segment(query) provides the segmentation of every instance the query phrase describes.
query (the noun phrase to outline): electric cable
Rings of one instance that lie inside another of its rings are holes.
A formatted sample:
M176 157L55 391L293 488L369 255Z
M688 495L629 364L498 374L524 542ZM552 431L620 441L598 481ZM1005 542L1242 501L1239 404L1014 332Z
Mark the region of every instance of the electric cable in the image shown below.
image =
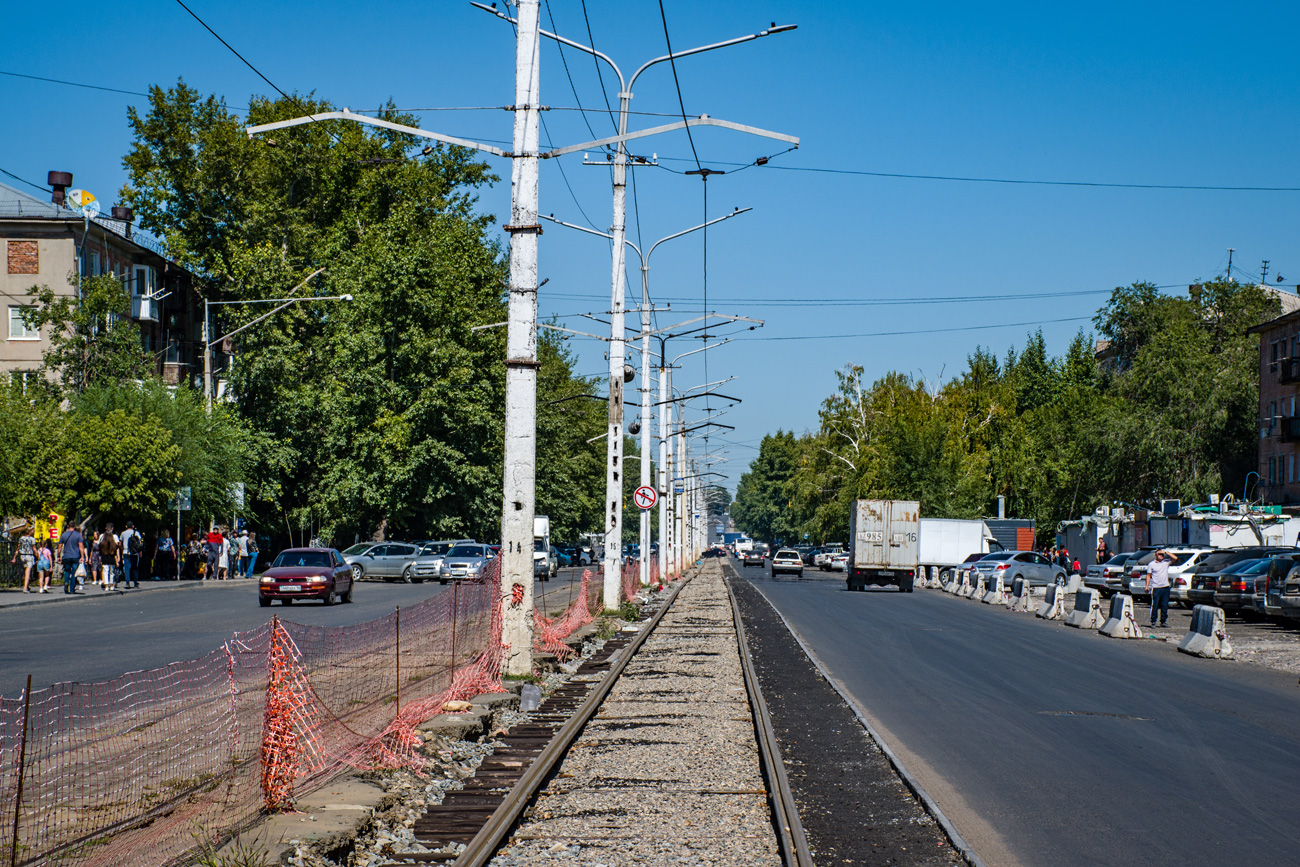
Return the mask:
M680 85L673 55L667 22L663 4L663 0L659 0L659 9L661 16L670 65L683 121L687 121ZM697 169L703 169L698 156L689 124L685 129Z
M782 336L740 336L735 339L746 341L790 341L862 338L973 331L1012 327L1037 326L1067 322L1091 321L1092 316L1077 316L1043 320L1001 323L943 328L839 334L796 335Z
M0 168L0 173L1 173L21 183L25 184L43 192L53 192L50 188L29 181L7 170Z

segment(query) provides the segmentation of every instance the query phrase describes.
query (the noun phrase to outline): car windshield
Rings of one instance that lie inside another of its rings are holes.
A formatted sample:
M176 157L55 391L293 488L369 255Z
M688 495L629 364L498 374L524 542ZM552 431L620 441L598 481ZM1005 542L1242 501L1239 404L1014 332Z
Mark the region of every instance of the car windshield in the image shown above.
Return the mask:
M448 557L479 557L483 556L482 546L477 545L456 545L449 550Z
M345 555L357 555L362 554L374 546L374 543L362 543L351 546L342 552Z
M987 561L1007 559L1008 555L1007 552L1000 551L996 552L991 552L980 557L979 561Z
M1129 559L1130 555L1126 553L1118 554L1110 558L1104 565L1111 566L1117 566L1122 564Z
M327 567L331 566L331 559L328 553L317 551L290 551L282 551L272 563L271 568L294 567L311 567L316 568Z
M780 558L795 559L799 559L800 555L797 551L786 549L787 550L782 550L777 553L776 557Z
M546 552L546 542L542 539L534 539L534 552Z
M451 547L450 543L433 543L426 545L422 548L420 553L425 556L432 555L441 555L446 554Z
M1264 559L1249 560L1237 565L1235 574L1248 575L1267 574L1270 561L1269 557Z

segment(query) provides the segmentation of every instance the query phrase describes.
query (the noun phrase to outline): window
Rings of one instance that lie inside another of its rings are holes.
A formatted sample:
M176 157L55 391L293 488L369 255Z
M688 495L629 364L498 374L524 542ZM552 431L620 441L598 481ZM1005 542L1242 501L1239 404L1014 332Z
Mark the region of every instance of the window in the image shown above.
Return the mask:
M1287 483L1293 483L1296 481L1295 472L1295 454L1287 455L1287 474L1286 479Z
M1268 483L1271 485L1276 483L1276 457L1270 457L1269 462Z
M40 340L40 335L39 329L29 328L21 317L25 308L21 306L9 306L8 311L9 328L7 337L11 340Z
M151 266L136 265L133 270L133 284L131 290L132 294L138 296L152 296L156 289L156 272Z

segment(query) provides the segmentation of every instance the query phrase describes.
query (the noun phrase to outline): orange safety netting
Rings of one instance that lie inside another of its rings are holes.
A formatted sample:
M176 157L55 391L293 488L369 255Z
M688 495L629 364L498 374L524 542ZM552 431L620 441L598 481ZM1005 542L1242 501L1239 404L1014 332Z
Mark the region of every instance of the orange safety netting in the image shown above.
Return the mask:
M7 816L0 851L9 863L13 816L18 815L17 863L129 867L177 862L202 839L217 843L267 809L290 809L294 794L319 785L347 767L416 766L414 726L441 711L444 701L500 689L501 601L497 578L489 573L481 583L457 585L429 599L379 619L341 627L307 626L277 619L257 629L236 634L224 647L200 658L93 684L65 683L0 700L0 814Z
M565 661L573 650L563 641L583 625L592 621L593 617L590 608L590 596L592 573L588 570L584 570L581 581L580 597L572 600L562 615L553 619L546 617L540 607L534 608L534 649L553 653L559 661Z

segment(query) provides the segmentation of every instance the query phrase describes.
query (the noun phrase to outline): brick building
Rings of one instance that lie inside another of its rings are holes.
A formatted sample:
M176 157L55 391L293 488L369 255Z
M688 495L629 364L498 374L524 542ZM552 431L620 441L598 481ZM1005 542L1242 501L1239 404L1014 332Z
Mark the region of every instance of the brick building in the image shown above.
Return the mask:
M22 308L33 303L27 292L33 286L48 285L58 294L74 295L76 289L71 279L79 272L88 276L111 274L119 277L131 297L131 319L140 326L142 351L157 374L169 383L202 386L202 300L194 291L194 275L169 259L161 243L132 229L130 210L118 208L87 223L73 210L0 183L0 299L5 309L4 331L0 336L0 376L29 376L40 367L43 353L49 346L48 335L26 328L21 317Z
M1259 438L1257 471L1260 477L1259 490L1265 504L1280 505L1300 505L1300 297L1283 290L1271 288L1282 302L1282 315L1252 328L1248 332L1259 335Z

